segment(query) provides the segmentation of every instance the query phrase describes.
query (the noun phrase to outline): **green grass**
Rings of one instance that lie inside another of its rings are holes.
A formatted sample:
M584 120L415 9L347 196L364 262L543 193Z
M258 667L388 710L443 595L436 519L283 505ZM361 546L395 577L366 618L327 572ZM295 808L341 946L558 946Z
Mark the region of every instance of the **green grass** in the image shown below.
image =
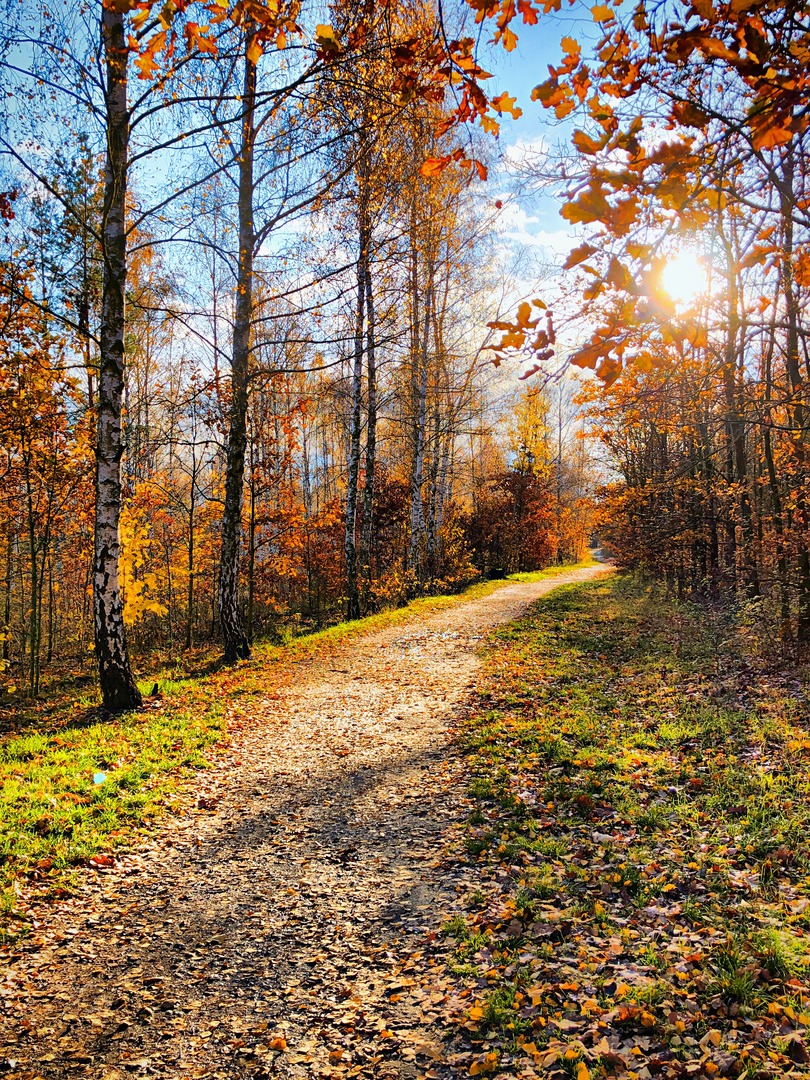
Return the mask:
M67 716L59 726L46 731L30 730L0 742L0 913L11 919L21 896L63 894L72 884L72 868L102 853L128 845L141 829L168 807L184 775L208 766L208 755L225 734L222 705L209 688L178 685L161 710L148 709L104 721L86 722L84 709L77 710L75 723Z
M25 930L25 900L45 895L60 896L72 887L76 867L103 853L130 846L142 830L167 809L192 772L206 768L227 733L223 715L229 701L238 698L241 705L266 692L267 664L273 664L280 679L286 666L314 654L332 651L356 635L417 620L426 614L491 594L512 579L475 584L458 596L418 599L406 608L389 611L298 638L285 645L257 644L252 659L233 668L191 678L173 665L138 680L142 693L149 694L156 682L162 698L159 708L150 703L141 711L110 719L99 719L96 691L91 689L43 702L23 704L17 733L0 739L0 939ZM530 577L538 581L566 571L571 567L553 567ZM94 783L94 774L106 774L103 783Z
M478 705L459 733L469 762L471 810L458 857L474 866L475 898L462 898L464 926L454 919L455 953L450 965L474 995L484 976L489 980L478 1037L493 1040L503 1068L522 1059L516 1034L536 1047L560 1017L569 1018L570 1035L588 1046L613 1035L644 1037L639 1053L591 1075L639 1070L662 1055L695 1062L708 1052L706 1075L717 1075L734 1058L733 1076L810 1076L803 1043L810 1028L810 738L801 671L783 677L742 656L718 670L715 643L699 608L677 604L626 576L556 590L534 605L526 617L492 635ZM490 940L486 961L472 964L466 941ZM518 999L528 967L535 992L532 1002Z

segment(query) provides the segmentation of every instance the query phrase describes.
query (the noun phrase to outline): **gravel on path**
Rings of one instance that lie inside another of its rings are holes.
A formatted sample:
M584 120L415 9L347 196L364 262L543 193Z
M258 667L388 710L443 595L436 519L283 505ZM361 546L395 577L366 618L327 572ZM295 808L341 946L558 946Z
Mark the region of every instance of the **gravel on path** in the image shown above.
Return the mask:
M110 1080L136 1076L248 1078L311 1077L439 1078L467 1074L446 1033L446 1018L460 1007L436 966L437 931L462 886L442 863L454 828L465 815L464 765L453 749L451 731L477 678L481 640L493 627L518 617L527 604L563 584L582 581L610 572L599 566L573 570L539 582L509 584L486 596L338 644L327 656L305 658L268 681L267 695L247 704L228 702L232 744L221 764L202 776L185 812L166 819L149 846L107 872L90 873L77 895L46 916L0 971L0 1076L26 1080L77 1077Z

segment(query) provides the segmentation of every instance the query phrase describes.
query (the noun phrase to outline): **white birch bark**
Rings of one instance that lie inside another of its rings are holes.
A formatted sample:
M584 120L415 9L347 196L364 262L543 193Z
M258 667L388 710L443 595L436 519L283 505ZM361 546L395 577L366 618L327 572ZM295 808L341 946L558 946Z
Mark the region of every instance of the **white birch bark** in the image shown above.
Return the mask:
M129 120L127 101L127 49L123 14L104 6L102 13L101 28L106 67L107 148L103 218L103 284L97 398L96 502L94 532L93 595L96 659L104 708L114 713L140 706L141 696L132 673L127 650L119 572L120 549L119 524L121 507L122 405L124 386L124 346L125 292L127 268L125 222Z

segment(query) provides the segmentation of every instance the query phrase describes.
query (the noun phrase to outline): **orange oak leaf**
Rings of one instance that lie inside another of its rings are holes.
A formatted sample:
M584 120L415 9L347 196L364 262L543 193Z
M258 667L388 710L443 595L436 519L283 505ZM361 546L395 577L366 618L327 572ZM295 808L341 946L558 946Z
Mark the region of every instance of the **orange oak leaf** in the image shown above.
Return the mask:
M492 99L492 107L500 114L507 112L511 114L513 118L518 119L522 114L522 109L516 106L516 98L510 96L505 92Z

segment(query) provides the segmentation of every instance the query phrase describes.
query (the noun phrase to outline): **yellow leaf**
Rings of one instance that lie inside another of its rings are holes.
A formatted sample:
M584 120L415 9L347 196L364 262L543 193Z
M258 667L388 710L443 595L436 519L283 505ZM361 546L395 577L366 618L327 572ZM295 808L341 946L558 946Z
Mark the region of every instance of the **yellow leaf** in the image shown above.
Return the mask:
M263 52L261 44L254 37L247 49L247 59L251 64L256 65Z
M155 72L159 70L159 66L149 54L145 54L136 58L135 65L138 69L138 78L143 79L151 79Z
M316 42L322 51L328 53L336 53L340 51L340 45L334 31L330 25L326 24L318 24L316 27Z
M607 4L601 4L594 6L591 10L594 21L599 22L607 21L613 18L613 12Z
M496 1071L497 1066L497 1052L491 1052L484 1057L473 1062L470 1067L469 1074L473 1076L488 1072Z
M500 95L492 99L492 107L500 114L507 112L511 114L513 118L518 119L522 114L522 110L515 104L516 98L510 96L505 92Z

